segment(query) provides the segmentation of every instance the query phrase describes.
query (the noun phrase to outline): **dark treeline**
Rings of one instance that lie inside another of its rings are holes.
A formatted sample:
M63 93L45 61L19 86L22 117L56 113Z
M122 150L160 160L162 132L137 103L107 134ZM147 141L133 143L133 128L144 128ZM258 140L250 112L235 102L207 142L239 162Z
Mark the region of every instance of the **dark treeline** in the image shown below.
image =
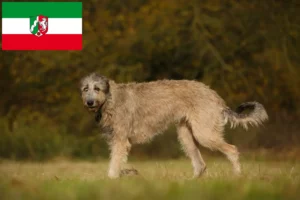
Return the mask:
M252 129L246 133L242 130L228 131L226 135L227 140L247 149L266 148L290 148L300 144L300 128L299 124L300 110L298 104L300 100L300 66L300 20L299 16L300 6L297 0L283 1L242 1L230 0L226 1L146 0L92 0L83 2L83 51L2 51L0 55L0 121L0 157L9 158L20 158L43 159L58 156L84 157L107 155L107 148L99 137L99 133L91 115L83 108L80 98L78 83L81 77L95 71L119 82L140 81L149 81L159 79L193 79L201 81L209 85L219 93L232 108L245 101L255 100L264 104L270 116L270 122L262 129ZM170 129L169 134L159 137L152 143L134 150L136 155L146 155L159 154L163 156L176 157L180 155L174 131ZM169 143L167 148L162 143L166 141Z

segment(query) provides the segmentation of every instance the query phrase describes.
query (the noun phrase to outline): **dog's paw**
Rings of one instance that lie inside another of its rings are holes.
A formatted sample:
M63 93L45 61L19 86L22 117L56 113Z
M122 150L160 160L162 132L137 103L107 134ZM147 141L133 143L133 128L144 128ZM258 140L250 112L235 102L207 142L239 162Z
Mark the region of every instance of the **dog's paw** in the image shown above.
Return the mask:
M194 171L194 174L192 178L190 179L196 179L202 177L206 172L206 168L207 170L206 166L202 166L199 170Z
M139 175L139 173L136 169L132 168L130 169L125 169L121 170L121 176L132 176Z

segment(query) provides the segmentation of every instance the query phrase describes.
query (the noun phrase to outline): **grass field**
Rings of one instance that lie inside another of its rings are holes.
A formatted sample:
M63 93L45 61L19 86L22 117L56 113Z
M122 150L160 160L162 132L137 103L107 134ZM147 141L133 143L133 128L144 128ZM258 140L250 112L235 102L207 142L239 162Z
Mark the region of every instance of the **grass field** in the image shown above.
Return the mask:
M300 163L290 162L242 161L243 173L240 177L233 176L230 165L225 158L211 160L207 162L208 168L206 173L203 177L196 180L191 180L192 170L189 160L185 159L180 160L158 161L131 162L129 167L134 166L141 174L137 176L124 177L118 180L110 180L106 177L107 165L107 161L87 162L77 161L58 161L43 163L34 163L2 161L0 164L0 200L11 199L152 199L220 199L224 200L247 199L300 199Z

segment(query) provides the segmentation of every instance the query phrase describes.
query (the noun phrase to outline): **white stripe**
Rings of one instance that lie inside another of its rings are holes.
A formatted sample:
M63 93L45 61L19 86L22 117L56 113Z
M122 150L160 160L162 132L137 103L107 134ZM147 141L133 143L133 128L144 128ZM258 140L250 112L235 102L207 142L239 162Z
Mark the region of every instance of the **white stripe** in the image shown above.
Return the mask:
M82 34L82 18L49 18L48 21L48 30L47 34ZM31 34L30 29L30 19L28 18L2 18L2 34Z

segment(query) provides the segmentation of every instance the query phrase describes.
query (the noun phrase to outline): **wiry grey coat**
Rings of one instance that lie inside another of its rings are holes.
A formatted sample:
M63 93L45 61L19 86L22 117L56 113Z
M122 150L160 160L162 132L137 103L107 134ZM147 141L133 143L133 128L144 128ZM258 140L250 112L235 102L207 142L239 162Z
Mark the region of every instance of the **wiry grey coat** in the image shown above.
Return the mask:
M172 123L176 123L178 136L184 150L191 160L194 168L194 176L198 177L205 171L206 166L198 148L199 144L213 150L218 150L225 154L232 163L234 171L239 174L241 170L238 158L238 152L235 146L228 144L224 141L223 134L224 126L228 121L232 127L240 125L247 129L249 124L254 125L258 125L268 119L267 113L262 105L256 102L249 102L241 104L238 108L236 112L227 107L224 101L217 93L201 82L184 80L164 80L141 83L118 84L102 76L95 74L91 74L83 79L81 83L82 97L83 103L89 110L94 112L102 130L109 138L109 143L111 150L111 159L108 174L110 178L117 178L122 174L121 167L122 161L126 161L128 153L132 144L149 142L156 135L163 132ZM242 114L243 111L249 108L253 110L248 114Z

